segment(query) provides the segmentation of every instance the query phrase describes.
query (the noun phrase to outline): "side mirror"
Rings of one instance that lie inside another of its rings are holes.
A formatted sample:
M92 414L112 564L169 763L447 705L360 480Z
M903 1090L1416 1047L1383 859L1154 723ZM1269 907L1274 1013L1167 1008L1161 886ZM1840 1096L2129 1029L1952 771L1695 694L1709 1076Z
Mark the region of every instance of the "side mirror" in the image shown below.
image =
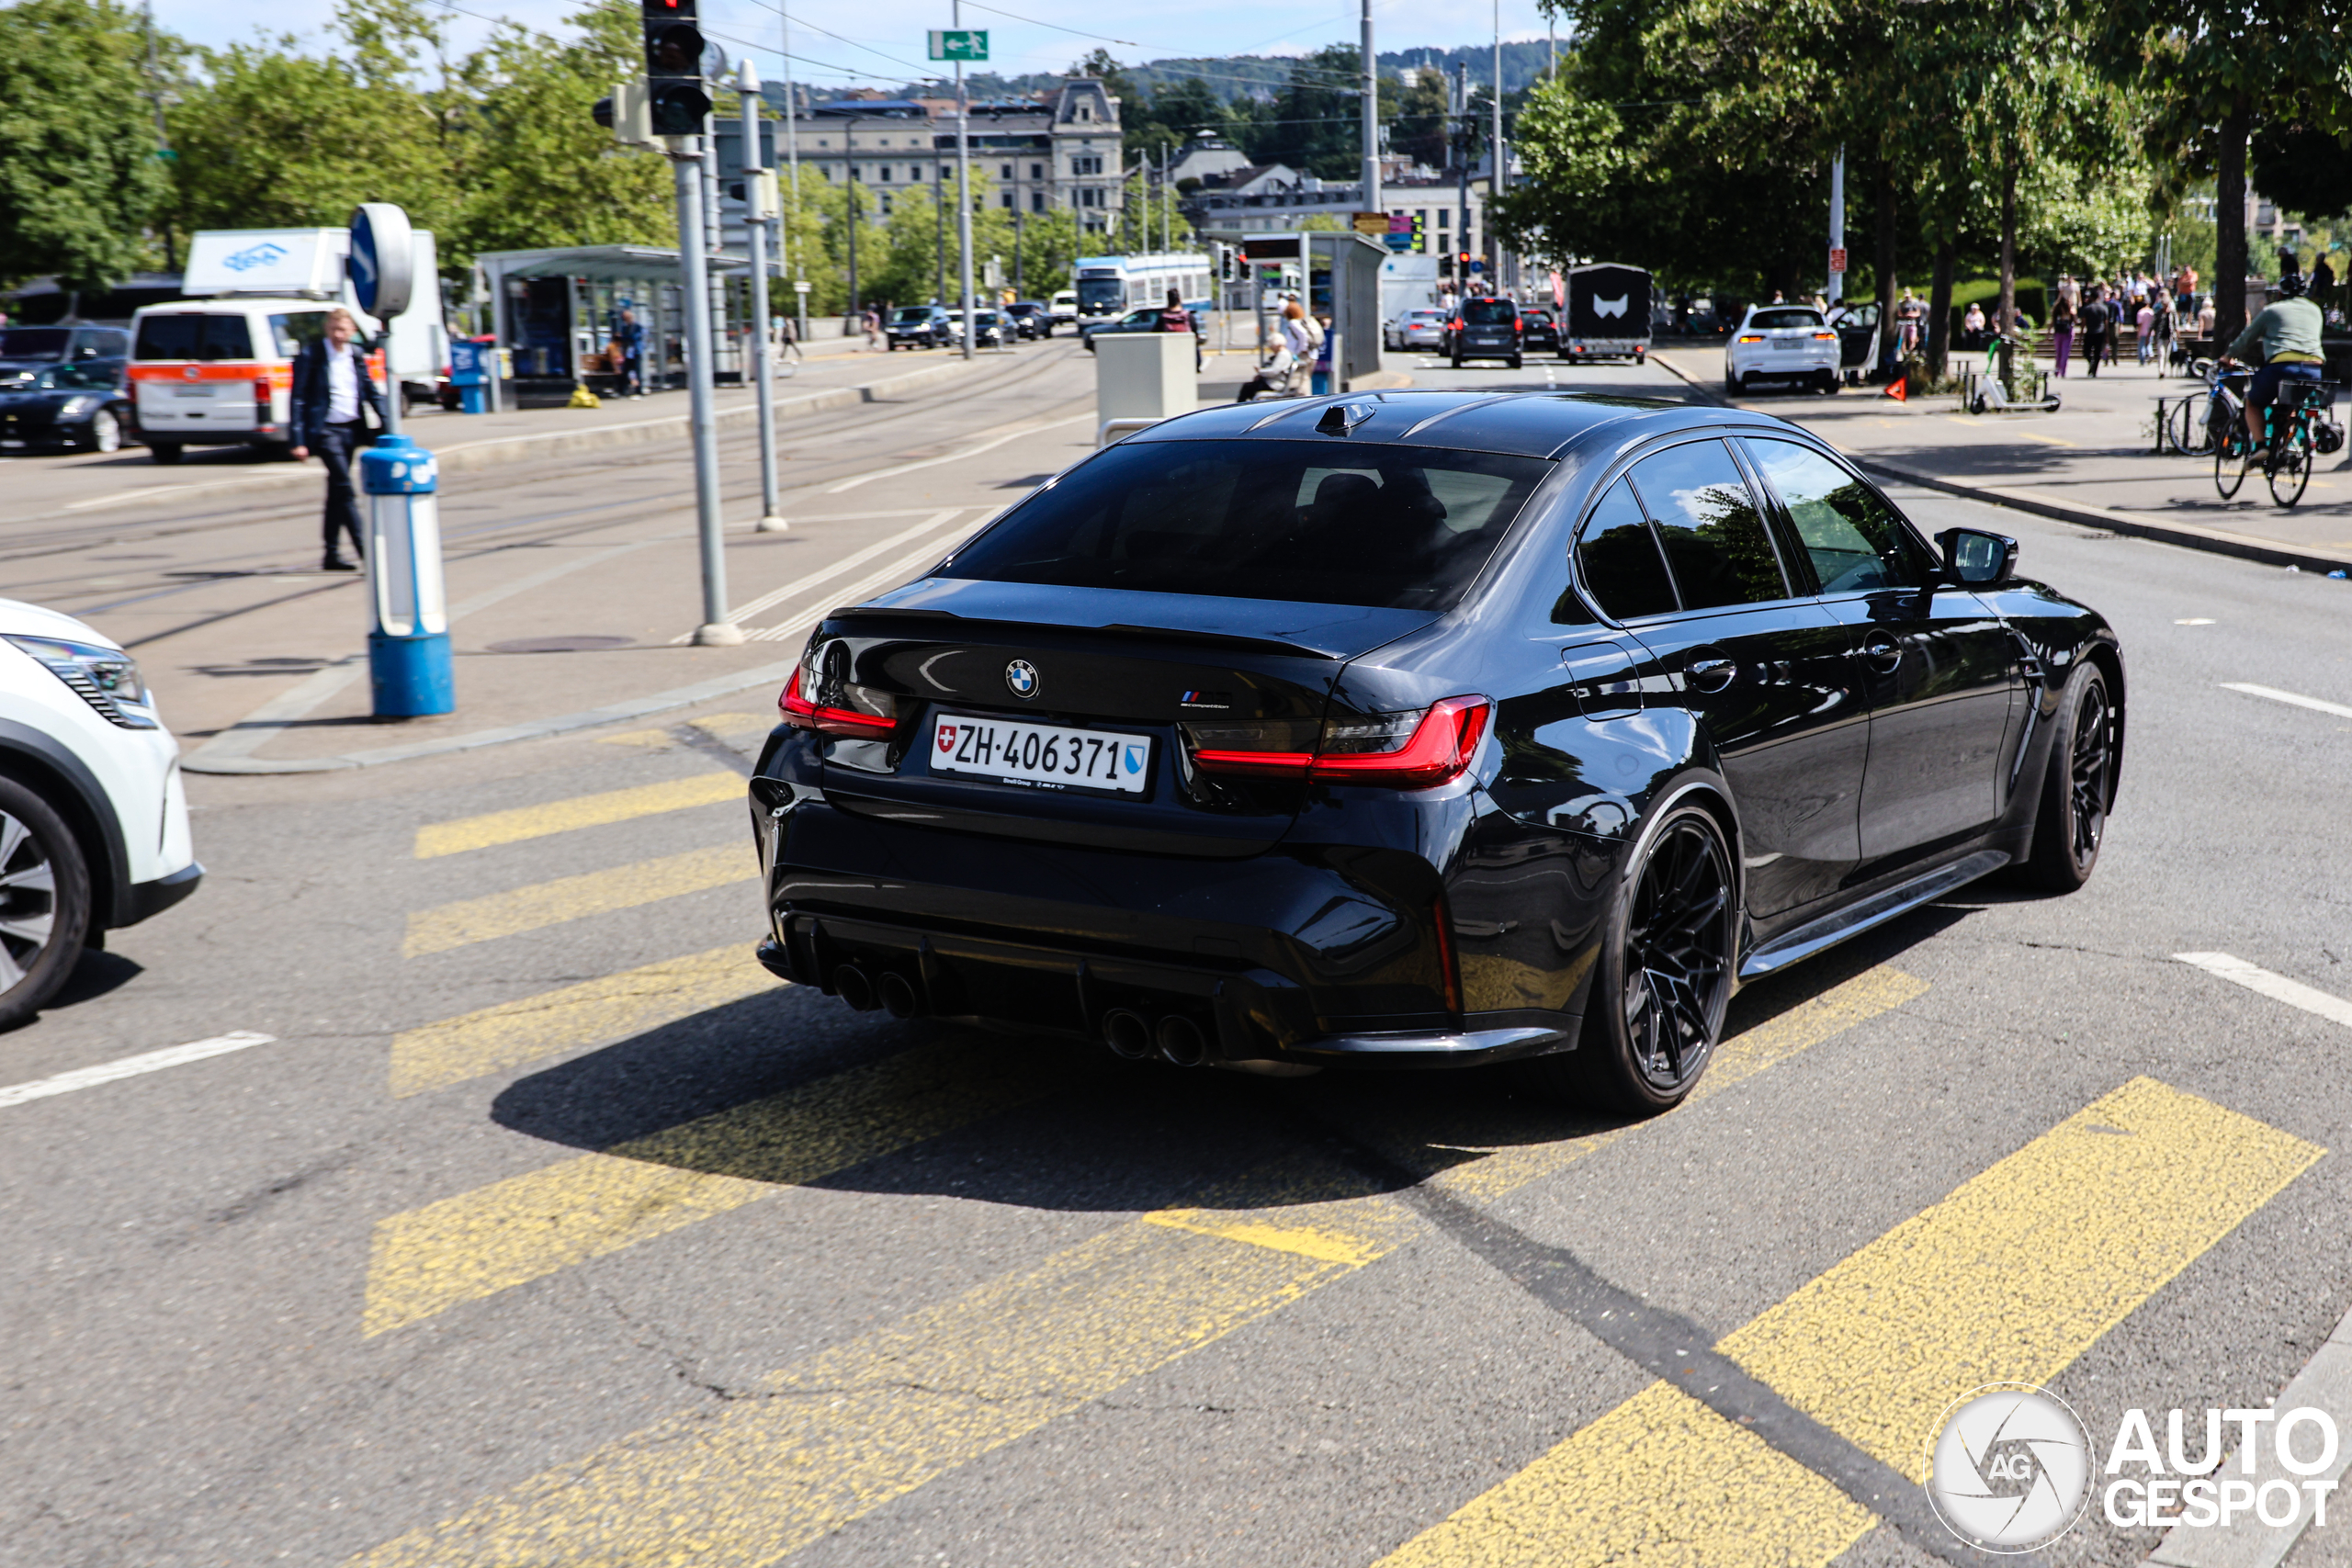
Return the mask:
M2015 538L1973 529L1953 527L1937 536L1943 555L1945 574L1954 584L1970 587L1996 587L2011 581L2015 577L2018 546Z

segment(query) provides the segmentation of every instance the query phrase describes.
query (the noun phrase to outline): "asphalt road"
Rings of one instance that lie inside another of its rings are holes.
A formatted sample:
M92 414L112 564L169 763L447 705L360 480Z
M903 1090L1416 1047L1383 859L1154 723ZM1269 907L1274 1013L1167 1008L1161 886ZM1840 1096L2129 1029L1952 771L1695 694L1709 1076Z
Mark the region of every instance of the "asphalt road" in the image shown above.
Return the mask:
M0 1564L803 1563L1920 1563L1961 1560L1907 1482L1928 1425L1953 1395L2000 1378L2043 1382L2072 1403L2102 1449L2125 1408L2265 1406L2352 1304L2344 1026L2175 958L2216 952L2347 998L2347 717L2226 688L2252 682L2352 706L2341 583L2082 531L1925 492L1896 497L1924 526L1989 525L2023 540L2023 568L2104 610L2128 654L2131 728L2118 810L2094 881L2063 900L1979 886L1740 995L1724 1052L1694 1102L1646 1124L1595 1120L1530 1097L1508 1073L1266 1079L1117 1064L1106 1053L889 1021L767 979L748 959L760 928L739 775L771 712L758 693L629 732L599 731L346 774L190 781L207 886L85 964L68 1003L0 1043L0 1085L245 1030L272 1043L1 1109ZM855 491L876 512L909 503L911 486L979 508L1075 454L1076 426ZM928 442L1040 415L1036 402L960 399L908 413ZM2159 1532L2107 1526L2094 1512L2049 1562L2137 1563ZM844 425L795 460L876 464L926 443ZM267 553L238 518L157 550ZM1589 385L1676 395L1662 372L1592 370ZM1472 385L1544 384L1535 367L1459 374ZM2342 1561L2339 1533L2317 1531L2293 1561ZM646 459L644 493L682 485L683 465Z

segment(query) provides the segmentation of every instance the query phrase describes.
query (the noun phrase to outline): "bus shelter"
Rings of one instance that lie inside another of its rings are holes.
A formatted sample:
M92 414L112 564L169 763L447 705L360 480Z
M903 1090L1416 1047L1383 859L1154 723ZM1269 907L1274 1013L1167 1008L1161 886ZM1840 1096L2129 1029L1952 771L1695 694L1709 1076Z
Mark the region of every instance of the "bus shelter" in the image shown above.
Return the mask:
M1286 294L1296 293L1305 280L1305 303L1340 336L1339 389L1345 390L1354 379L1380 370L1383 330L1380 285L1382 265L1390 254L1385 245L1352 231L1295 231L1233 235L1248 265L1261 341Z
M612 348L623 310L632 310L643 334L643 375L647 390L684 385L686 360L682 261L676 249L632 245L598 245L478 254L490 306L489 330L506 355L512 374L502 381L502 405L512 406L564 400L580 383L599 390L616 390L620 367ZM716 382L743 381L748 355L740 324L748 321L749 264L743 256L722 253L711 258Z

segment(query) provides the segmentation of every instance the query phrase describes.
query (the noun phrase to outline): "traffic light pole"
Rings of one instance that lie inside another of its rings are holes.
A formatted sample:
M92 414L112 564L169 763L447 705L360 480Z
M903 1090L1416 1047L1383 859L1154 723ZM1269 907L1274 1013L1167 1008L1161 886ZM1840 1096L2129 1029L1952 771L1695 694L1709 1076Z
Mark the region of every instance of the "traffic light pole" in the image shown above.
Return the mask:
M668 153L673 166L684 297L690 428L694 457L704 617L691 637L695 646L736 646L745 641L741 629L729 620L714 404L714 343L702 209L702 156L695 136L671 137Z
M769 344L770 312L768 268L764 242L767 220L775 217L781 239L781 216L769 210L767 174L760 155L760 82L753 64L747 59L741 63L738 80L742 116L746 227L751 271L751 372L755 381L763 511L754 528L763 534L787 531L778 502L779 485L775 438L774 389Z
M975 355L975 317L968 133L968 111L963 65L960 60L956 63L956 85L957 110L957 178L960 282L963 302L963 355L967 361ZM954 26L960 29L960 0L954 0L952 14Z

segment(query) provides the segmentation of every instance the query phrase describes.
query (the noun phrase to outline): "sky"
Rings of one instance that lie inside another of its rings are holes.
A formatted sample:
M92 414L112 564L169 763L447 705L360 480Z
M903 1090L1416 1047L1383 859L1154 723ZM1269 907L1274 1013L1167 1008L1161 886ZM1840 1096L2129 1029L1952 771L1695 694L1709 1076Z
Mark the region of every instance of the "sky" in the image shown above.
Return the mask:
M990 30L990 69L1006 75L1061 70L1099 44L1129 64L1163 57L1303 53L1328 43L1358 41L1361 5L1321 0L1197 0L1184 6L1089 4L1084 0L1014 0L1017 18L971 1L963 6L963 26ZM926 63L926 29L953 26L950 0L794 0L791 15L797 78L824 85L893 86L944 68ZM158 25L202 45L216 47L252 39L257 31L301 33L308 48L323 51L333 0L152 0ZM1431 6L1421 0L1374 0L1375 45L1381 51L1417 47L1447 48L1490 39L1495 7ZM699 0L703 27L735 60L747 53L764 80L781 76L784 22L775 0ZM480 41L495 17L556 32L580 0L428 0L449 10L453 39L461 51ZM1505 39L1544 36L1544 20L1532 0L1501 0L1500 21Z

